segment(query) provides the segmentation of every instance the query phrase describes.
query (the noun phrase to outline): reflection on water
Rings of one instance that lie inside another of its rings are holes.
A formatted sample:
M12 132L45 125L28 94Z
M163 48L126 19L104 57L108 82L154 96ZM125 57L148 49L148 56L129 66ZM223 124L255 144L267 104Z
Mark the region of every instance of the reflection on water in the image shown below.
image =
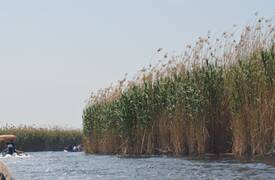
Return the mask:
M58 179L73 179L77 180L90 179L148 179L152 180L159 179L232 179L275 179L275 167L268 163L256 161L257 162L241 162L230 158L208 159L175 158L171 157L160 156L148 158L122 158L117 156L87 155L80 153L50 152L38 152L34 153L29 153L29 157L19 158L12 157L8 158L1 158L9 167L16 179L23 180L35 179L39 180Z

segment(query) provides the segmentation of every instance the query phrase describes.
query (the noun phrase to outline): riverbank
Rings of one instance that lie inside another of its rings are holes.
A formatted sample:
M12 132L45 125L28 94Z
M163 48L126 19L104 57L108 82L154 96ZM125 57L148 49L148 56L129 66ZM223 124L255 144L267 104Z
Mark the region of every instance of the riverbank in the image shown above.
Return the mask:
M28 126L15 127L13 126L8 126L6 127L1 127L0 130L0 134L13 134L17 136L16 141L16 147L17 149L30 152L31 151L63 151L66 146L70 145L78 145L82 143L82 133L80 130L61 128L57 127L49 128L36 128ZM5 142L1 142L0 145L0 149L2 150L6 148Z
M254 156L272 154L275 149L275 67L274 20L266 20L260 17L253 25L245 27L243 32L235 38L234 33L224 32L220 38L212 39L210 34L204 37L200 37L194 46L188 45L184 53L177 56L168 57L166 53L161 48L156 52L163 55L163 61L155 65L142 69L134 79L129 81L122 79L118 84L99 91L91 96L83 115L83 129L86 152L90 153L123 154L149 154L170 153L176 155L197 155L209 153L232 153L236 156Z

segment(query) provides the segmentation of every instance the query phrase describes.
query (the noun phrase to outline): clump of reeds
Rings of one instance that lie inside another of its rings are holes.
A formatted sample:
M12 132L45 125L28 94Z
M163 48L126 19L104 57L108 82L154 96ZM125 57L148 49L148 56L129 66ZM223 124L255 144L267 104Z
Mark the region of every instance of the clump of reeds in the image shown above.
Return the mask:
M275 143L275 95L274 91L275 85L275 50L274 39L275 35L273 19L267 20L259 17L254 25L245 27L238 40L235 40L238 34L224 32L221 37L212 40L210 32L204 37L200 37L194 46L188 45L183 55L169 57L161 48L156 52L163 55L163 61L142 69L132 81L123 80L119 81L118 85L103 89L92 95L83 113L83 130L85 137L86 150L91 153L118 153L141 154L166 153L181 154L202 154L208 152L214 153L233 152L238 155L263 154L273 150Z
M10 125L6 125L8 126L1 127L0 130L0 134L13 134L17 136L16 142L16 148L25 151L57 151L62 150L69 145L77 145L82 143L82 133L80 130L68 129L59 127L43 128L27 126L21 126L17 127ZM5 142L1 142L1 149L3 150L5 147Z

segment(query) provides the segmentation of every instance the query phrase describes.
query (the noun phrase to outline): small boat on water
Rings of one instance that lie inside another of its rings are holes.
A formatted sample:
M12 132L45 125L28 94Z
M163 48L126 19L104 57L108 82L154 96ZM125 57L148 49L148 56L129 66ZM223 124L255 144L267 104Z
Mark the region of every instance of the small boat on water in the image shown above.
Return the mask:
M24 157L28 157L29 155L28 154L24 152L19 150L14 150L16 151L12 154L9 154L7 150L8 149L6 149L2 151L0 156L0 158L2 154L2 158L12 158L10 157L15 158L22 157L20 158Z
M81 145L76 146L70 145L64 149L64 152L82 152L83 150L83 146Z
M15 148L15 143L14 143L16 139L16 136L11 134L8 134L4 135L0 135L0 142L3 141L1 142L6 142L7 146L8 147L1 152L3 158L4 157L24 157L28 155L24 153L25 152L19 150Z

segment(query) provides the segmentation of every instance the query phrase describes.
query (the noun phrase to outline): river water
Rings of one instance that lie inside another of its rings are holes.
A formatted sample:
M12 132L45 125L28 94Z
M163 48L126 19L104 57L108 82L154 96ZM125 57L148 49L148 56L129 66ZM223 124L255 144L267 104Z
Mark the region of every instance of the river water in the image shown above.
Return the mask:
M121 179L135 179L142 180L146 179L150 180L173 179L210 179L275 179L275 166L262 162L240 162L240 161L228 158L212 159L202 159L180 158L163 156L159 156L143 158L124 158L116 156L94 155L86 155L83 153L47 152L35 152L26 157L9 157L0 159L2 161L8 166L15 179L22 180L64 180L85 180L102 179L106 180Z

